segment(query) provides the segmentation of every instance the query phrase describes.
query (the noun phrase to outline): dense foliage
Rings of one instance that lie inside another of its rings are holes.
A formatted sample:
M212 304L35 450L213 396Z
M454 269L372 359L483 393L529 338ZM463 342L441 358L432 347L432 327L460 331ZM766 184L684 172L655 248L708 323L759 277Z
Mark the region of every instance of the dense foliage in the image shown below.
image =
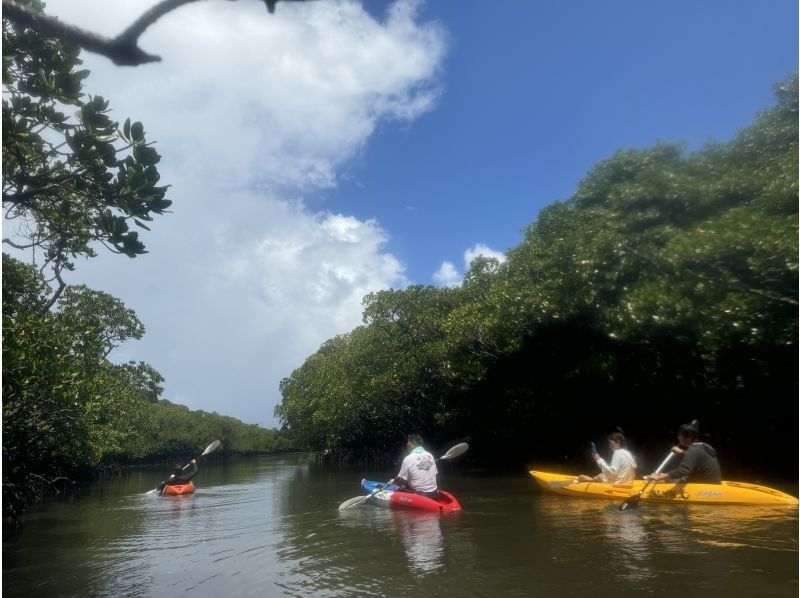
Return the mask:
M545 207L503 264L483 258L476 261L458 289L418 287L372 294L365 299L364 325L329 341L280 384L283 400L276 412L298 443L337 454L376 454L400 446L399 435L416 429L443 448L455 439L472 438L475 453L504 461L581 459L587 442L622 426L640 449L658 461L673 441L676 425L697 417L720 450L726 469L797 471L798 208L797 78L777 88L777 103L731 141L688 154L672 144L619 153L593 167L570 200ZM769 444L753 443L754 438L770 438Z

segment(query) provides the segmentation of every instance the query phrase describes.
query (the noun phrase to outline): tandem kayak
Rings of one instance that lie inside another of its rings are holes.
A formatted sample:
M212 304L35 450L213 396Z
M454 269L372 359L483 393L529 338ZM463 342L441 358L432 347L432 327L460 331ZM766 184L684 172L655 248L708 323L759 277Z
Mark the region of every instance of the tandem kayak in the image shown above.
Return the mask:
M724 481L718 484L660 482L648 484L640 500L661 503L733 504L750 505L778 505L797 506L799 500L795 497L771 488L742 482ZM648 480L635 480L628 484L615 484L595 481L587 482L577 481L575 476L531 470L529 472L543 490L572 497L624 500L637 493L647 484Z
M163 490L162 495L179 495L190 494L195 492L196 488L191 481L187 484L179 485L166 485Z
M380 506L418 509L443 513L461 511L461 505L451 493L439 489L439 496L435 499L411 492L402 491L395 485L388 485L384 483L366 480L362 480L361 487L372 495L368 501Z

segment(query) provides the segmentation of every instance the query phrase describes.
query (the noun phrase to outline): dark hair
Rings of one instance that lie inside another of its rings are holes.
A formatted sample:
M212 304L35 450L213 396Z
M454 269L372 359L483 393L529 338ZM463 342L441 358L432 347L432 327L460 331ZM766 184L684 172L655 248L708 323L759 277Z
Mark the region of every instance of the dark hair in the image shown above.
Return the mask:
M182 472L183 468L181 464L176 464L174 468L174 473L177 474Z
M608 437L609 440L616 442L620 445L621 449L626 447L626 440L624 435L620 432L612 432Z
M407 435L407 440L412 443L416 446L422 446L423 444L423 439L421 435L414 433Z
M678 434L682 435L687 438L693 440L698 439L700 434L697 420L692 420L692 422L681 425L678 429Z

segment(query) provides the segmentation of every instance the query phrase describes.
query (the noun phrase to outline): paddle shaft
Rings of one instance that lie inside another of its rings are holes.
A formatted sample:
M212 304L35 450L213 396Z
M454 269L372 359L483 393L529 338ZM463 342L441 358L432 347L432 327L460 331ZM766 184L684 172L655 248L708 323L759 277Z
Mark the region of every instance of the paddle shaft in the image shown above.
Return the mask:
M657 469L654 473L657 474L661 472L661 471L671 459L674 453L671 450L669 454ZM640 497L649 484L655 483L655 480L651 477L639 493Z
M651 477L638 493L625 500L620 507L620 510L625 510L630 506L636 507L641 497L650 484L652 484L655 480ZM672 457L674 454L671 449L669 454L659 466L654 473L660 473Z

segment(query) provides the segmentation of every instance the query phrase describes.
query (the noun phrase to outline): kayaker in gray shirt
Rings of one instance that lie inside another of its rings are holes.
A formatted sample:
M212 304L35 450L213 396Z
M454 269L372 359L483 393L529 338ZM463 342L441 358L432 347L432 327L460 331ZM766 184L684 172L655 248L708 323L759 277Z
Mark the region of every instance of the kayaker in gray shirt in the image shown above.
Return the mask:
M673 447L672 452L682 456L680 463L674 468L667 472L651 474L651 478L656 481L665 480L672 483L683 482L719 484L722 480L721 472L715 449L706 443L698 441L699 433L696 421L680 426L677 436L679 442L678 446Z

